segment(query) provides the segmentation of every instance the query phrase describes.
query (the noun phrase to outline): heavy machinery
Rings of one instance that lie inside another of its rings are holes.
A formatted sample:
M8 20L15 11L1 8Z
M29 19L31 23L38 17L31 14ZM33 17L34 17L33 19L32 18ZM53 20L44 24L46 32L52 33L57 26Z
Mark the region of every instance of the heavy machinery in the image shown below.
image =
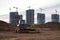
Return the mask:
M21 33L40 33L40 30L33 27L35 26L26 24L24 25L25 24L20 24L19 28L18 26L16 32Z
M36 27L35 29L33 25L24 24L26 25L22 24L19 24L21 25L18 27L17 26L16 32L21 33L40 33L40 30L37 30Z
M21 24L17 27L16 32L21 33L40 33L40 30L33 27L35 26L31 24L32 25L21 23L23 24Z

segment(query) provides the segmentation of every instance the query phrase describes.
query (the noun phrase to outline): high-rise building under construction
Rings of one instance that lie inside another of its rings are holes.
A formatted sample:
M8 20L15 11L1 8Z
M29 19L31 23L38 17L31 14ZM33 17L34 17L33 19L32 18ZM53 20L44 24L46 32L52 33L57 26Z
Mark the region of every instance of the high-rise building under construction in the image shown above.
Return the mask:
M34 9L28 9L30 10L26 10L26 24L34 24Z
M44 24L45 22L45 14L41 13L38 13L37 16L37 24Z
M59 15L57 14L52 14L52 22L59 22Z
M18 16L19 20L22 20L24 18L22 17L24 16L20 15Z
M10 23L13 24L17 25L19 22L18 12L10 12Z

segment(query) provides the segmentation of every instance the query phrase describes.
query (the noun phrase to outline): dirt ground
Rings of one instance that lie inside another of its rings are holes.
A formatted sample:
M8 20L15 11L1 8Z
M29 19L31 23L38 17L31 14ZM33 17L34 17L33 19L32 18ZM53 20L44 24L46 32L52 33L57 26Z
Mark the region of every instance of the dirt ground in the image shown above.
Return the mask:
M43 31L40 33L21 33L9 32L0 32L0 40L60 40L60 31Z

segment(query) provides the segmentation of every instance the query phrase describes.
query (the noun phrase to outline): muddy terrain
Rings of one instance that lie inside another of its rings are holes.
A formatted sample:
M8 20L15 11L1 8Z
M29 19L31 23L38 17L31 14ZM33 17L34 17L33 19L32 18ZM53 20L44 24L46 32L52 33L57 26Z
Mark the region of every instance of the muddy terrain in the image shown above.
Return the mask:
M60 40L60 31L44 31L40 33L21 33L9 32L0 32L0 40Z
M57 23L53 22L52 24L52 22L40 25L35 25L33 26L37 29L40 29L40 33L17 33L15 32L16 26L13 25L5 22L4 21L0 21L0 40L60 40L60 23Z

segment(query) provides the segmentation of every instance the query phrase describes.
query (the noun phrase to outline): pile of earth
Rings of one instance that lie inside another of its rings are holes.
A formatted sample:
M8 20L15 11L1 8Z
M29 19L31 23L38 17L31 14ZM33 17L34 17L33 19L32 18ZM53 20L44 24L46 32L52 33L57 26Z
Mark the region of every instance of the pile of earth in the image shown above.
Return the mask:
M13 25L0 20L0 31L14 31L16 28L17 27Z
M47 22L49 23L41 24L42 25L35 24L34 27L37 28L41 28L39 29L44 28L49 28L51 30L60 30L60 23L56 22ZM17 27L17 26L10 24L0 20L0 31L15 31Z
M50 30L60 30L60 23L58 22L49 22L47 23L39 25L37 24L34 26L37 28L50 28Z

